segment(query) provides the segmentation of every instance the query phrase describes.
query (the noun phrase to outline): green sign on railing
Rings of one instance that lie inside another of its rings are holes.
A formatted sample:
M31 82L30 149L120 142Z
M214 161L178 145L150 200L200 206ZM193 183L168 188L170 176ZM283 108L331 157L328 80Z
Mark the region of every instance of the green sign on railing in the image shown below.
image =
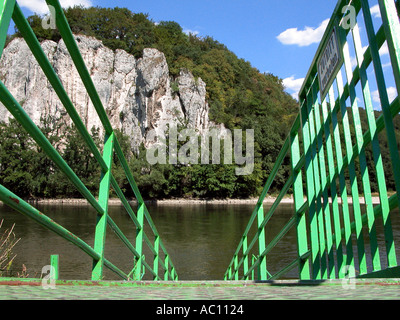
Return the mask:
M386 43L389 52L391 69L386 65L385 71L392 71L396 93L400 92L400 24L394 0L377 0L382 23L376 32L368 0L339 0L318 49L299 94L300 113L296 120L273 168L225 275L225 279L250 279L257 267L257 280L267 280L280 278L297 266L299 279L326 279L343 278L353 274L359 277L400 277L400 267L397 261L390 215L394 209L399 207L400 195L400 164L398 144L394 130L393 117L399 117L400 103L398 95L390 102L379 49ZM289 264L267 278L268 254L292 227L296 227L297 241L297 257ZM291 187L293 191L294 214L269 244L265 243L266 226L283 197ZM263 201L286 155L290 156L291 174L276 201L264 216ZM382 132L386 135L390 153L390 159L383 159L380 140L377 135ZM376 120L371 85L376 85L382 114ZM372 203L371 175L376 175L379 203ZM384 246L379 246L376 226L379 218L383 229ZM394 177L394 194L389 198L386 177ZM257 242L259 254L250 266L248 256ZM249 245L249 232L257 216L257 230ZM362 128L360 117L362 111L368 122L367 128ZM372 149L372 156L367 157L366 148ZM355 57L351 57L350 44L354 50ZM365 199L365 206L361 203L360 198ZM391 163L384 167L384 160ZM361 38L368 44L363 46ZM371 74L375 76L374 84Z
M62 9L58 0L47 0L46 2L55 14L56 25L62 37L100 119L105 132L104 145L102 152L96 146L64 89L61 82L42 49L34 33L15 0L0 0L0 57L3 51L10 22L12 18L63 105L101 168L101 174L98 200L94 197L30 118L0 80L0 100L14 117L68 178L97 212L94 247L93 248L84 241L63 227L52 220L6 188L0 184L0 200L16 210L24 214L77 246L93 259L92 280L102 280L104 265L125 280L141 280L145 271L150 272L154 280L178 280L175 268L146 207L105 111L78 48ZM107 224L113 230L132 254L132 272L125 273L105 258L104 251ZM108 214L108 205L110 186L116 192L133 223L133 227L136 231L136 243L132 244ZM111 172L112 160L114 152L120 162L138 203L138 209L136 214L122 192ZM153 255L153 264L149 265L143 254L143 242L148 246ZM145 220L152 232L151 239L144 231Z

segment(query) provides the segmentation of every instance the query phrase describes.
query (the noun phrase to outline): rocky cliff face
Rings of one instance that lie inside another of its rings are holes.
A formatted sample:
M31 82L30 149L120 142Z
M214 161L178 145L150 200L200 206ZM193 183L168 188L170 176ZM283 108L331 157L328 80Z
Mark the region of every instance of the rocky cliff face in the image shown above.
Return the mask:
M148 144L146 133L150 130L162 131L168 125L179 123L202 132L209 128L208 112L209 108L206 99L206 84L200 79L195 79L190 72L182 70L176 79L170 79L168 66L163 53L155 49L145 49L142 58L138 59L122 50L113 51L107 48L98 39L78 35L76 40L88 70L92 78L111 123L115 129L120 129L131 137L132 147L136 149L142 142ZM40 118L50 115L57 119L64 119L67 123L71 121L64 108L23 39L16 38L5 48L0 63L0 79L19 102L36 124L40 124ZM95 127L103 128L63 41L58 42L44 41L41 45L59 77L67 93L88 129ZM0 102L0 120L7 120L11 116L5 107Z

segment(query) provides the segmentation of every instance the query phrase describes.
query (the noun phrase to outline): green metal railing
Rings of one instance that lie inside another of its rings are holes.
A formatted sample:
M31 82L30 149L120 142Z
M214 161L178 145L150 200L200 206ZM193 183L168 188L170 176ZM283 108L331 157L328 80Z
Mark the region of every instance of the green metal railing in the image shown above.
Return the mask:
M395 244L390 216L392 210L399 207L400 195L400 168L399 150L392 119L400 112L400 102L398 96L390 103L379 49L387 43L396 90L400 93L400 25L394 0L378 0L382 25L376 32L368 0L339 0L299 94L300 112L285 142L261 194L225 275L225 280L253 279L257 269L257 280L271 280L280 278L297 266L300 280L344 278L349 275L349 271L358 272L358 277L399 277L400 269L396 257ZM297 257L274 275L269 275L267 269L268 254L293 226L296 230L297 246ZM270 243L266 244L266 226L283 198L292 187L295 213ZM271 208L264 216L263 202L286 155L290 157L291 174ZM375 118L371 91L370 70L374 71L382 112L380 118ZM378 134L382 132L386 134L390 155L390 166L384 166ZM379 203L373 204L369 177L376 175ZM385 176L393 176L395 183L395 192L389 198ZM383 229L384 248L378 244L377 226L379 218ZM360 112L365 112L368 128L361 128ZM362 46L360 30L364 31L369 46ZM258 256L250 262L249 256L256 248L258 242ZM254 224L257 230L249 244L250 230ZM350 45L355 50L356 66L351 58ZM366 157L366 147L372 148L372 157ZM376 172L367 169L369 160ZM364 208L360 202L360 196L365 199ZM352 208L348 203L352 199Z
M105 134L103 152L98 149L63 87L61 82L42 49L37 39L18 4L15 0L0 0L0 57L3 51L9 26L12 18L17 27L79 132L101 168L101 172L98 200L94 197L30 118L0 80L0 100L14 117L68 178L97 212L94 246L92 247L84 241L48 217L0 184L0 200L9 206L22 213L77 246L93 259L91 280L102 280L104 266L110 269L123 279L141 280L146 271L150 272L154 280L178 280L176 270L155 226L137 186L97 92L83 60L62 9L58 0L46 0L47 4L55 9L56 15L55 20L58 29L83 82L103 126ZM125 273L105 258L104 252L107 224L113 230L133 255L131 272ZM133 245L114 222L108 213L108 206L110 187L113 188L133 222L136 229L136 237ZM117 183L111 172L112 162L114 151L119 160L135 196L138 204L137 214L134 212ZM153 256L153 262L151 266L144 258L143 243L148 246ZM144 231L145 223L149 224L152 235L151 239Z

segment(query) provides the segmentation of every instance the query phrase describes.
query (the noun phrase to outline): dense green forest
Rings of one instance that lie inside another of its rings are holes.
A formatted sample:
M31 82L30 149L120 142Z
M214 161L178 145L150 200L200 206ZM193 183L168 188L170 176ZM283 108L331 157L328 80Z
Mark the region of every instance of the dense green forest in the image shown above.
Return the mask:
M124 150L139 188L144 198L192 197L197 198L241 198L258 196L273 166L290 128L298 112L298 104L285 90L281 79L274 75L261 73L248 62L239 58L225 46L212 38L185 34L178 23L171 21L154 22L145 14L132 12L123 8L90 8L74 7L64 11L74 33L96 37L111 49L123 49L139 58L144 48L156 48L165 54L172 77L177 76L181 68L189 69L196 77L200 77L207 83L207 99L210 106L210 120L223 124L230 129L255 129L255 165L252 175L235 176L235 165L181 165L162 164L151 165L147 162L144 147L140 148L139 154L133 154L129 146L128 137L117 131L118 138ZM54 165L19 125L16 121L11 119L10 124L0 123L0 183L21 196L32 198L80 197L69 181ZM50 119L42 119L40 127L44 133L70 166L82 180L91 192L97 194L100 175L100 169L73 126L64 131ZM58 41L60 36L57 30L43 29L41 25L42 17L33 14L28 20L40 41L47 39ZM113 173L123 191L129 196L133 196L116 158L113 165ZM276 193L286 181L289 172L288 159L285 159L284 166L279 172L271 191ZM388 151L383 134L381 134L383 159L388 159ZM97 144L102 145L98 130L92 128L92 134ZM375 192L377 186L375 177L371 174L371 184ZM394 186L390 173L387 177L389 188ZM16 29L14 34L8 40L21 35ZM367 148L367 156L372 158L372 152ZM397 118L396 129L400 129L400 124ZM385 172L390 172L391 168L387 167ZM366 119L362 118L365 125Z
M254 129L256 139L255 144L255 166L252 176L235 176L235 165L158 165L150 166L146 161L144 147L139 154L129 156L131 167L141 191L145 197L246 197L258 195L273 165L291 125L298 111L297 103L284 89L281 79L271 74L263 74L248 62L239 58L225 46L212 38L185 34L178 23L170 21L153 22L146 14L134 13L124 8L90 8L74 7L64 11L74 33L96 37L111 49L123 49L139 58L144 48L156 48L164 53L168 63L171 76L176 77L182 68L188 69L197 77L201 77L207 84L207 98L210 108L210 120L224 124L229 129ZM3 155L0 159L0 182L7 186L14 182L15 187L11 189L22 195L36 197L50 197L77 196L52 166L41 157L40 150L27 146L32 143L24 142L14 159L24 158L24 153L30 154L27 158L38 163L16 163L24 168L12 168L5 152L8 142L2 140L0 149ZM77 151L75 159L72 147L78 138L76 134L66 133L64 138L68 146L61 151L72 167L89 187L98 185L99 172L93 173L89 152L85 155ZM50 39L56 41L61 40L57 30L43 29L41 23L43 17L33 14L28 20L39 40ZM284 183L287 169L282 169L279 174L275 188L279 188ZM7 129L16 130L2 124L2 137L7 135ZM8 42L20 35L16 28L15 34L9 37ZM59 139L59 134L48 139ZM43 122L43 131L49 130ZM18 139L24 136L21 131Z
M141 192L147 198L190 197L207 198L248 197L256 195L263 184L264 177L260 160L256 162L253 174L246 176L235 176L235 165L218 164L214 165L184 165L158 164L151 166L146 159L145 151L143 147L138 155L133 154L130 149L129 138L117 130L117 136ZM76 189L68 179L54 164L36 144L15 119L10 119L10 123L0 122L0 183L19 195L28 198L81 197ZM42 119L40 128L45 135L87 187L93 194L97 195L100 173L100 168L79 134L73 126L65 130L65 125L55 125L51 119ZM390 156L384 129L379 135L379 139L388 190L394 190L395 184L390 163ZM115 156L113 163L113 174L121 188L129 198L133 195L119 162ZM366 147L366 155L372 191L377 192L378 188L371 146ZM397 141L400 141L400 117L396 117L394 121ZM280 188L279 183L284 183L288 173L283 170L278 177L278 182L274 188ZM364 109L359 109L363 128L367 128L367 121ZM101 145L101 139L97 130L93 129L92 134L97 145ZM356 173L360 178L360 169L356 164ZM339 121L340 131L343 135L343 124ZM350 107L347 113L351 122L351 112ZM376 119L380 116L381 112L376 111ZM345 144L342 143L343 154L345 154ZM361 183L358 190L363 190ZM348 169L344 172L348 176ZM360 184L362 179L357 179ZM354 132L352 134L354 144Z

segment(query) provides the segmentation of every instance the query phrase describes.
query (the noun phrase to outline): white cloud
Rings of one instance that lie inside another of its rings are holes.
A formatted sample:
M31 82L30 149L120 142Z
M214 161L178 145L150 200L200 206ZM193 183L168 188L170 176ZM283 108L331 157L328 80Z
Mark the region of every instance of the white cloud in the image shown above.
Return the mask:
M387 90L388 94L389 102L392 102L397 96L398 95L397 90L395 87L389 87Z
M288 89L294 93L291 94L293 98L298 99L299 90L300 90L302 85L304 81L304 78L300 78L296 79L294 78L296 77L293 76L283 79L283 84L286 89Z
M375 18L381 18L381 12L380 14L379 4L378 4L374 5L374 6L370 8L371 15Z
M387 62L387 63L382 64L382 67L383 69L388 68L392 66L391 62Z
M388 90L387 91L388 97L390 103L396 98L398 94L397 93L397 89L394 87L390 87L386 89ZM380 103L380 98L378 90L376 90L371 93L373 101L379 103Z
M194 35L198 35L200 32L196 30L187 29L183 29L183 32L188 35L190 34Z
M297 45L301 47L304 46L308 46L314 43L320 42L330 19L325 19L317 28L307 27L303 30L298 30L298 28L290 28L286 30L277 36L277 38L282 44L287 45Z
M386 40L379 50L380 57L381 56L388 54L389 54L389 50Z
M26 8L35 13L40 14L45 14L49 12L49 10L45 0L19 0L18 3L20 6ZM92 4L91 0L60 0L61 5L63 8L72 7L76 5L81 5L85 7L89 7L93 5Z
M351 67L354 68L357 66L358 66L358 62L356 57L352 57L350 58L351 62L350 60L351 64Z

